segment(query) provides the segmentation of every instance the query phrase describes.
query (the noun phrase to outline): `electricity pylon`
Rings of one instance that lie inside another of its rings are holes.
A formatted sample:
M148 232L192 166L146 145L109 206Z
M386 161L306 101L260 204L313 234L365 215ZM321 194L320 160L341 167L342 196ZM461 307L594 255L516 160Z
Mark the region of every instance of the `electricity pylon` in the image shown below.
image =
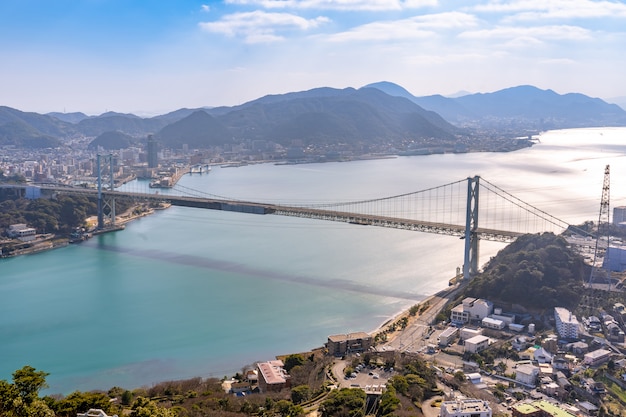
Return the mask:
M597 230L597 236L592 267L588 285L592 286L596 280L600 278L608 284L610 289L609 245L610 241L610 213L609 209L610 203L610 166L606 165L605 169L598 223ZM598 259L603 259L602 266L596 266Z

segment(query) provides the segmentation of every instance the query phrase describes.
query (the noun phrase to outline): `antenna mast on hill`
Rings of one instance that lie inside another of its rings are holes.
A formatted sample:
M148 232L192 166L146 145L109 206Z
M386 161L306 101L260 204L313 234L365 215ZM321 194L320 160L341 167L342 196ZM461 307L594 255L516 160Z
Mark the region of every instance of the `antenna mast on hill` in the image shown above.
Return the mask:
M610 166L606 165L605 169L598 223L597 230L597 236L593 262L588 285L589 284L590 288L599 277L608 284L610 290L610 271L609 260L610 226L609 217L610 213L609 209L610 203ZM599 258L603 259L602 266L598 267L596 263Z

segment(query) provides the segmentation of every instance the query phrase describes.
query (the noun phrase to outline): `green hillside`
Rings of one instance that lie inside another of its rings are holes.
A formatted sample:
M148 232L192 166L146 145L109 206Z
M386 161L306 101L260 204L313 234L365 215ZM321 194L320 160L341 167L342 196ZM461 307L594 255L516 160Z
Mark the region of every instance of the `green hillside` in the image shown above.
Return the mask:
M538 235L527 235L520 237L501 251L488 263L483 272L473 279L466 291L466 295L485 298L497 303L519 304L532 309L548 309L557 306L575 308L581 300L583 283L588 274L588 269L583 262L583 258L570 247L564 238L549 233Z

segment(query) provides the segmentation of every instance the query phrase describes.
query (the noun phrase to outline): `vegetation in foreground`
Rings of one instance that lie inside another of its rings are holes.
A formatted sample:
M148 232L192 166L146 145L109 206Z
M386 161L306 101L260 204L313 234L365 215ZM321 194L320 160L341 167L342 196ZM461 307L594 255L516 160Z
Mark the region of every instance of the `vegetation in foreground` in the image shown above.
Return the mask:
M298 354L286 356L285 361L293 380L292 389L285 389L278 393L254 393L239 398L223 391L221 380L196 378L182 381L163 382L150 388L142 388L131 391L115 387L106 392L75 392L66 396L51 396L39 397L39 391L47 387L46 378L48 374L28 366L14 372L12 382L0 381L0 415L10 417L75 417L78 412L84 412L92 408L100 408L108 414L127 415L131 417L154 417L247 416L251 415L262 416L290 417L302 416L312 407L319 405L320 415L324 417L347 416L359 417L365 415L365 395L362 389L330 389L331 381L327 377L327 371L331 368L332 359L318 351L306 355ZM369 353L355 360L378 366L394 366L398 374L389 380L387 389L374 412L378 416L421 416L421 404L424 400L441 393L437 388L435 372L427 363L415 356L396 355L388 352L383 358ZM236 374L235 379L243 380L243 375Z

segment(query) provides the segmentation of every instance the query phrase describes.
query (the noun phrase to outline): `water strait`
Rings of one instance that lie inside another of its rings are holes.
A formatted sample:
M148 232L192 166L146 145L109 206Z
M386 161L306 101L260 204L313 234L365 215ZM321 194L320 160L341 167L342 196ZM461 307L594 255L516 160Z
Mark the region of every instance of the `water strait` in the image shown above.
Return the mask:
M124 231L97 236L85 242L49 252L0 260L0 379L10 380L12 372L27 364L49 373L49 393L66 393L119 386L130 389L164 380L231 375L253 362L273 359L276 355L304 351L323 345L328 335L358 331L372 331L395 314L443 288L463 262L463 241L455 237L272 215L256 215L177 207L172 207L129 223ZM598 128L545 132L534 147L514 152L430 155L338 163L287 165L260 164L233 168L214 167L209 175L183 176L179 185L216 195L256 201L297 203L360 200L412 192L478 175L527 202L572 224L598 219L605 164L611 164L611 207L626 205L626 128ZM487 262L504 245L481 241L481 263ZM124 186L129 190L147 186L137 181Z

